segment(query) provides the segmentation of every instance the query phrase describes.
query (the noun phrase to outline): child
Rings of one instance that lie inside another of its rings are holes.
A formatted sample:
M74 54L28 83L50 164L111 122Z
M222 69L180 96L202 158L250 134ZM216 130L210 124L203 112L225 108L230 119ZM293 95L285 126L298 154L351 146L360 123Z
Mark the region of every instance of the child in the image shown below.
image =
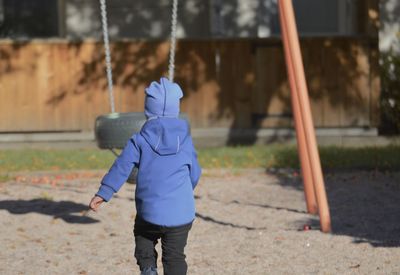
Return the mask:
M89 206L92 210L97 211L101 203L109 201L114 193L119 190L130 174L135 165L138 169L135 197L137 213L134 228L135 244L135 257L140 268L142 275L157 275L157 254L155 246L161 237L162 259L165 275L179 275L187 273L187 265L185 259L184 249L186 245L188 234L195 216L195 205L193 191L199 180L201 171L191 137L188 122L178 118L179 113L180 99L183 95L181 87L165 78L161 78L160 83L154 82L146 89L145 112L147 120L139 133L133 135L102 181L99 190L92 199Z

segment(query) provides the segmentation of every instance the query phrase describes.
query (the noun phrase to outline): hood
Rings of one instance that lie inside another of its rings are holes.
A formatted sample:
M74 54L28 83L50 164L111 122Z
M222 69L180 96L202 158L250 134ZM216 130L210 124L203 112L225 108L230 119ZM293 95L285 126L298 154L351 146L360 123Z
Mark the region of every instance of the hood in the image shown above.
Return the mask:
M140 133L153 150L160 155L168 155L177 154L189 135L189 126L187 121L182 119L174 118L169 118L165 117L163 118L159 118L148 120L142 128Z
M170 81L166 78L161 78L159 83L155 81L150 84L150 86L145 89L146 98L145 99L145 115L148 117L176 117L179 115L180 107L180 100L183 95L183 93L179 85L175 83Z

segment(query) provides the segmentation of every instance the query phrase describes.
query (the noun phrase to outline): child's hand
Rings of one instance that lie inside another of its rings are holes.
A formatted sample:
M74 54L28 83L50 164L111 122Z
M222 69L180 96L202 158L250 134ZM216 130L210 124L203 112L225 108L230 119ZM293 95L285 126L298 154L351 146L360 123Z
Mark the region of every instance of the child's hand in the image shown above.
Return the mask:
M98 196L94 196L91 200L89 204L89 208L94 211L96 212L99 208L100 206L104 201L104 199Z

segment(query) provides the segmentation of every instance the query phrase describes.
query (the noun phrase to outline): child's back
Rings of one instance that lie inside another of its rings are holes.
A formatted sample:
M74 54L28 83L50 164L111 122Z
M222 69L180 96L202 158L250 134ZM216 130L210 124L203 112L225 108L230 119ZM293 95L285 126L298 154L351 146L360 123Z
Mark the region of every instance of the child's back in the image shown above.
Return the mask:
M146 123L137 139L138 143L142 145L142 156L140 163L137 181L138 183L136 190L136 201L137 211L144 220L160 225L169 226L175 226L190 223L194 218L195 212L193 190L200 174L191 138L189 134L189 127L187 121L174 118L159 118L150 120Z
M144 247L154 250L154 239L152 247L147 244L143 245L144 240L139 236L148 228L145 226L157 226L161 228L174 230L188 228L180 238L185 240L175 240L174 246L181 242L181 253L177 256L184 259L183 250L191 223L195 217L195 205L193 191L199 179L201 171L190 134L190 128L187 121L178 118L179 112L179 101L183 94L178 85L162 78L159 83L153 82L146 90L145 114L149 118L140 132L132 136L124 149L102 181L101 187L96 195L108 202L114 193L118 191L130 174L134 166L139 168L135 197L137 213L137 220L135 224L135 231L136 247L135 254L142 271L148 266L154 267L154 259L158 256L152 255L150 264L140 256L140 251L144 251ZM168 259L168 255L164 255L164 246L163 248L163 260ZM141 228L137 229L138 219L140 220ZM142 245L138 253L138 242ZM154 254L149 249L146 253ZM181 274L184 267L179 268Z

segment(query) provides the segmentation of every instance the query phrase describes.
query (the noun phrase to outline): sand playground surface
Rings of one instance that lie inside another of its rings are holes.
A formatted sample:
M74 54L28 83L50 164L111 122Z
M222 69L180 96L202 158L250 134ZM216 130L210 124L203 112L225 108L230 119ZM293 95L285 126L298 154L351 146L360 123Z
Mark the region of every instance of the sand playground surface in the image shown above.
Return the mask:
M290 170L271 171L259 170L205 170L202 179L195 191L197 216L190 234L186 251L189 268L188 274L210 275L235 274L400 274L400 172L389 173L358 171L326 173L325 179L332 220L333 233L325 234L320 232L318 217L306 213L302 184L297 172ZM105 171L78 171L61 173L46 172L40 173L18 173L12 180L0 184L0 274L139 274L133 254L134 244L132 229L135 216L134 195L135 185L125 184L119 193L97 213L87 212L87 204L98 187L98 183ZM305 224L311 225L311 230L302 230ZM159 258L159 274L162 274L162 264Z

